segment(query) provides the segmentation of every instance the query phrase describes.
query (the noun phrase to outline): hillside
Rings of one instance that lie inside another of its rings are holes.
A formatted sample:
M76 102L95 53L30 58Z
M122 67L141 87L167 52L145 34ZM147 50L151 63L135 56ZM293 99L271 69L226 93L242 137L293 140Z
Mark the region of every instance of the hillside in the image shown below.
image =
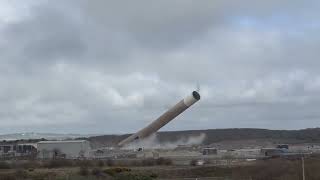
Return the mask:
M160 144L166 143L172 143L181 141L189 138L202 136L200 134L205 134L202 144L205 145L228 142L252 142L261 143L265 142L274 143L287 143L291 144L298 143L320 143L320 128L307 129L297 130L279 130L257 129L251 129L244 128L240 129L219 129L197 130L179 131L157 132L157 139ZM129 134L125 135L107 135L90 137L85 139L89 140L94 148L98 147L109 146L113 146L125 138L129 136Z

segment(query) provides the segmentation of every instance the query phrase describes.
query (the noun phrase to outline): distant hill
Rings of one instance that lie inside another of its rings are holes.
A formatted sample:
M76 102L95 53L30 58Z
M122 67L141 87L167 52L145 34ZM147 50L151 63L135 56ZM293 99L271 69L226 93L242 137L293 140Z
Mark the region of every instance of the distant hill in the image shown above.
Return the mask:
M7 141L22 140L37 139L41 139L43 138L49 140L60 140L73 139L81 137L89 137L93 135L70 134L66 134L48 133L37 133L31 132L29 133L22 133L6 134L0 135L0 141L6 140Z
M278 130L258 129L240 128L238 129L218 129L198 130L176 131L158 132L157 135L156 144L164 144L168 143L175 144L190 144L196 139L197 141L201 140L200 144L205 145L211 145L216 147L229 148L250 147L263 146L261 147L271 146L272 144L283 143L293 144L306 143L320 144L320 128L314 128L298 130ZM19 133L15 134L0 135L0 141L7 140L30 140L28 142L34 142L32 140L42 139L53 140L80 139L85 139L90 141L93 148L116 146L119 142L129 136L131 134L119 135L107 135L95 136L75 134L65 134L43 133ZM202 137L202 138L193 138L195 137Z
M298 130L278 130L258 129L241 128L237 129L219 129L197 130L177 131L157 132L157 138L159 143L173 143L184 139L202 135L205 134L205 137L202 142L202 145L207 145L220 143L233 142L253 142L258 144L263 142L278 143L286 143L290 144L301 143L320 143L320 128L314 128ZM131 134L127 134L125 135L107 135L90 137L85 139L89 140L94 148L101 147L115 146L119 142Z

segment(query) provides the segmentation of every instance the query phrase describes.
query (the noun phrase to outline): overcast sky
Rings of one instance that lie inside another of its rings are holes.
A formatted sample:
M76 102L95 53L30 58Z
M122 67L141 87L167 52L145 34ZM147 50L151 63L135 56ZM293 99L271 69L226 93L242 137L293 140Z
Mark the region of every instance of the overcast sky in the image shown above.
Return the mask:
M156 118L168 108L190 93L200 83L202 100L161 130L178 130L224 128L243 128L295 129L320 127L320 19L320 0L267 0L263 1L249 0L200 0L126 0L115 1L89 0L0 0L0 120L1 134L21 132L90 133L125 133L134 132Z

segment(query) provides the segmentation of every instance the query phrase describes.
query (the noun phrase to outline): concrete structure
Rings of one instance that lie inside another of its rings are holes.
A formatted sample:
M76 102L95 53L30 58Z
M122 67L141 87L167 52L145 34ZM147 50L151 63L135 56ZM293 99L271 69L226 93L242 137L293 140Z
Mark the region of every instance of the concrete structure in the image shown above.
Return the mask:
M124 140L117 145L121 146L125 145L137 140L147 137L156 132L161 128L164 126L183 112L195 103L200 100L200 95L197 91L193 91L191 95L182 100L177 104L171 108L162 115L161 116L146 127L142 129L136 133L130 136Z
M202 154L205 155L217 155L218 154L218 150L215 148L209 147L207 148L203 148L202 150Z
M38 157L42 159L46 159L63 158L70 159L87 158L89 157L90 149L90 144L88 141L84 140L75 140L71 141L42 141L38 142L37 146L38 150Z
M154 151L140 151L142 152L137 152L137 156L135 157L140 158L159 158L159 156L160 156L158 152Z

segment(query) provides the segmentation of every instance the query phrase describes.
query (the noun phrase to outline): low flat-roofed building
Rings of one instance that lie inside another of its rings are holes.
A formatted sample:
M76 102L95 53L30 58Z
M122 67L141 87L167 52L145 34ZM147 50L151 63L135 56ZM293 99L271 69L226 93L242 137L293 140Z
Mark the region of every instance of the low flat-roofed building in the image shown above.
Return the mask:
M260 152L262 154L260 155L269 156L273 156L271 157L276 156L281 156L287 153L288 151L286 149L272 148L262 148Z
M289 149L289 145L287 144L278 144L276 148L281 149Z
M207 147L202 149L202 154L205 155L217 155L218 154L218 150L215 148L211 147Z
M73 140L71 141L41 141L37 143L38 153L38 157L42 159L46 159L63 158L70 159L87 158L89 157L90 149L90 145L89 141L83 140Z

